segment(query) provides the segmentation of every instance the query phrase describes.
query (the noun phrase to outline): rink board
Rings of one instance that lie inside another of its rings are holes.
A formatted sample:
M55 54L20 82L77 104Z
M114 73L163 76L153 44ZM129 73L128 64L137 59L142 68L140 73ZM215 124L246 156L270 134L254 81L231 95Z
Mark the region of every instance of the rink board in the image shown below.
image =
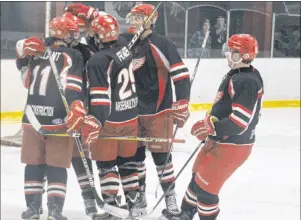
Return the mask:
M263 108L300 108L300 100L267 100L263 102ZM23 114L22 110L18 112L1 112L1 121L8 123L19 122L21 121ZM195 111L208 110L212 107L212 103L192 103L194 104L190 104L189 109L190 107L190 111Z

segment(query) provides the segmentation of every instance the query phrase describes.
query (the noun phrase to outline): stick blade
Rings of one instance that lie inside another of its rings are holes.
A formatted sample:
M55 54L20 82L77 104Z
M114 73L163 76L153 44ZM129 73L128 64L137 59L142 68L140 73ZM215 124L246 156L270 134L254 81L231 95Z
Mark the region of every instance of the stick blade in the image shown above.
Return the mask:
M106 203L105 203L102 208L102 209L110 214L123 219L129 218L129 211L126 209L121 208L110 205Z

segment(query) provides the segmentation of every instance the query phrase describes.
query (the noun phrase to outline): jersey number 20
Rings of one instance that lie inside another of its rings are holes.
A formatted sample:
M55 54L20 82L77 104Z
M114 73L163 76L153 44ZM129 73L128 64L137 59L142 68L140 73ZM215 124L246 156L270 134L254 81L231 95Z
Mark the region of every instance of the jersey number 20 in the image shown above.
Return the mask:
M127 70L127 68L123 68L118 75L118 84L120 84L122 83L121 87L119 91L119 96L121 100L123 100L128 98L133 95L132 94L136 92L135 81L132 66L132 62ZM127 90L126 89L129 83L131 84L131 88Z

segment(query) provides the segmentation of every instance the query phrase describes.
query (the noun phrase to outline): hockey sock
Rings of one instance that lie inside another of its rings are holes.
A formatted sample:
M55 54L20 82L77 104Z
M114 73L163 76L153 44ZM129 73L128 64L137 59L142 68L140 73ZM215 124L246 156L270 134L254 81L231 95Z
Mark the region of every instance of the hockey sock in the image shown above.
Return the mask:
M207 192L200 188L197 184L194 179L194 174L193 177L189 185L182 202L181 209L183 210L187 210L194 213L198 212L200 220L215 220L219 213L220 212L219 207L219 199L218 195L214 195Z
M65 200L66 192L67 174L67 170L68 169L64 168L55 167L47 165L46 171L47 173L48 183L48 187L47 191L48 195L48 206L51 211L52 207L57 206L59 207L61 212L63 208Z
M103 199L109 204L113 205L117 204L116 203L115 199L118 193L119 189L119 174L117 170L116 163L116 161L104 162L98 161L96 162L99 172L100 185Z
M194 191L195 186L194 177L196 175L193 175L192 179L189 184L184 196L183 200L182 201L181 210L190 212L191 213L194 215L197 213L197 197Z
M145 191L146 183L146 171L145 160L146 156L145 149L146 151L146 146L142 146L138 148L135 156L136 166L137 164L138 173L139 185L140 191Z
M27 208L32 202L36 202L40 206L42 202L43 184L43 179L45 172L45 166L44 164L40 165L31 165L27 164L25 167L24 184L24 189L26 204Z
M119 157L117 161L119 172L121 179L122 186L124 191L124 193L126 196L128 192L133 191L137 191L139 190L138 171L136 162L132 160L134 160L134 158L125 158Z
M164 165L166 159L167 153L152 153L152 156L157 169L158 178L162 175L161 182L160 183L162 188L165 193L169 186L169 185L173 183L175 179L174 174L174 170L172 162L172 156L171 154L166 165L164 171L163 170ZM175 184L171 187L170 191L171 191L175 188ZM163 172L163 176L162 174L162 170Z
M77 157L73 157L72 160L72 165L75 171L79 185L82 191L82 197L85 199L94 199L94 196L90 186L89 179L89 178L85 170L85 168L83 164L82 159ZM93 181L94 181L94 179L92 167L92 162L90 158L86 158L90 172L91 172Z

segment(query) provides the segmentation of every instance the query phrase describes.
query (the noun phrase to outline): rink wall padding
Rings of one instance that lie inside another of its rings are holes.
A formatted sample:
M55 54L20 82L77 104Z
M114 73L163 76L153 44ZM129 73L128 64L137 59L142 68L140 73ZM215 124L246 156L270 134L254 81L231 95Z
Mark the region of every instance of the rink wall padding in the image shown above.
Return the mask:
M261 73L264 83L264 99L263 108L277 108L300 107L300 67L300 58L256 58L253 64ZM198 70L195 76L190 95L190 102L192 103L190 106L191 111L207 110L211 108L213 100L215 100L215 97L220 84L224 76L229 70L226 59L201 59ZM21 80L20 73L16 67L15 60L7 60L1 59L1 120L6 122L20 122L26 102L28 92L24 87ZM197 59L182 59L189 70L191 75L194 71Z
M263 108L300 108L300 100L265 100L267 101L263 101ZM21 111L19 112L1 112L1 122L10 123L20 123L23 115L23 112ZM194 104L190 104L189 108L191 112L208 110L212 107L212 103L192 103Z

